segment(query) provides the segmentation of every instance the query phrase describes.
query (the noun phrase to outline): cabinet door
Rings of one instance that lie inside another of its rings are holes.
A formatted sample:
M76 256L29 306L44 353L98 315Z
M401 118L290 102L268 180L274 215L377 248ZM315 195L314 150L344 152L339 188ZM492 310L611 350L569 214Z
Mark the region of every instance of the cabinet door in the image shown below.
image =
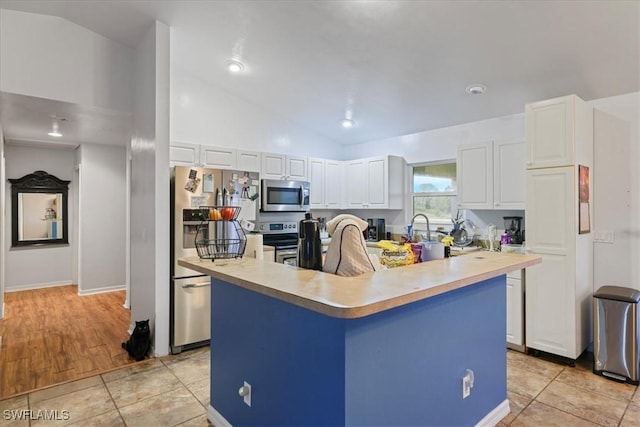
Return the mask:
M183 166L199 166L200 152L200 145L196 144L177 142L172 142L170 146L170 165L174 166L178 165Z
M341 161L325 160L324 183L324 200L325 208L330 209L338 209L342 208L342 191L343 187L342 182L343 176L343 166Z
M285 161L286 165L285 170L286 168L286 179L291 180L299 180L303 181L307 180L307 157L286 156Z
M577 233L576 218L577 201L573 167L564 167L560 168L538 169L527 170L526 207L525 211L526 221L526 236L527 246L535 252L548 253L560 255L571 255L575 248L575 237Z
M514 140L510 141L494 141L493 148L494 187L493 191L494 205L495 209L524 209L525 205L526 147L525 142L521 140Z
M577 232L575 211L577 203L574 173L574 167L527 170L526 215L526 240L530 252L542 256L542 263L527 269L526 320L526 343L528 347L575 359L583 349L577 349L577 335L582 326L576 324L576 251L575 241Z
M280 154L262 153L261 156L261 178L266 179L284 179L286 173L285 160L285 156Z
M574 135L575 97L572 95L529 104L525 106L526 124L527 168L542 168L572 165L574 161Z
M260 172L260 153L258 152L242 150L237 150L237 163L236 168L240 171L256 172Z
M388 208L388 170L386 157L377 158L367 159L366 168L366 175L365 179L367 184L367 193L366 208L373 209Z
M487 142L460 146L457 153L457 188L458 208L465 209L493 209L493 154L492 141Z
M309 158L309 175L308 173L310 184L310 208L324 208L325 180L325 160L313 158Z
M573 285L575 279L570 261L567 256L563 255L536 253L542 257L542 263L527 269L526 318L526 345L531 348L574 359L578 357L581 351L576 352L576 334L581 325L576 330L576 297Z
M366 192L366 188L365 172L366 164L364 159L356 160L345 162L345 184L346 196L345 194L347 208L356 208L361 209L365 207L366 203L365 198Z
M524 345L523 326L524 318L522 281L518 279L507 277L506 282L507 289L506 290L507 311L506 328L506 342L515 346L520 347Z
M226 169L236 169L236 151L235 149L202 145L200 155L202 165L207 168Z

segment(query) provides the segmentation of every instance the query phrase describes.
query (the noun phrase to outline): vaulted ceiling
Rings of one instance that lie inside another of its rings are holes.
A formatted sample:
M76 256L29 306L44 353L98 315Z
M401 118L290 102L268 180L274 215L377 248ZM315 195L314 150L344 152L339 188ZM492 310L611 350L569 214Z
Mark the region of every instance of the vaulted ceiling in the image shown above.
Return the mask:
M309 1L62 1L1 0L0 7L59 16L133 48L153 20L160 20L171 26L171 59L173 66L342 144L351 144L523 112L527 102L574 93L587 100L640 91L640 3L636 1ZM229 59L241 60L246 67L242 75L231 76L225 66ZM482 95L470 95L464 89L475 82L487 86ZM347 131L338 122L344 117L352 118L356 125Z

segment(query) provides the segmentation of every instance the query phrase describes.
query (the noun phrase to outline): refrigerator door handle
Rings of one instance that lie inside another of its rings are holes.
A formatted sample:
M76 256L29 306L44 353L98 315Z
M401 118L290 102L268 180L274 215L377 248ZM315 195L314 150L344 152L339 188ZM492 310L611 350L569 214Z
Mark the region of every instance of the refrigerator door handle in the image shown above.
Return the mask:
M211 283L189 283L181 285L182 288L197 288L211 286Z

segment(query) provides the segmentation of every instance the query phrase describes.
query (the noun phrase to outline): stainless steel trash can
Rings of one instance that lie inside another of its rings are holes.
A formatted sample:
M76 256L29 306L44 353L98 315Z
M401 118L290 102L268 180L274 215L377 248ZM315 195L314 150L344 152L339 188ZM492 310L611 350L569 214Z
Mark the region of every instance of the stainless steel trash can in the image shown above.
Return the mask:
M594 323L594 360L593 373L637 385L639 381L640 360L639 349L639 339L638 304L640 300L640 291L630 288L615 286L602 286L594 295L593 301Z

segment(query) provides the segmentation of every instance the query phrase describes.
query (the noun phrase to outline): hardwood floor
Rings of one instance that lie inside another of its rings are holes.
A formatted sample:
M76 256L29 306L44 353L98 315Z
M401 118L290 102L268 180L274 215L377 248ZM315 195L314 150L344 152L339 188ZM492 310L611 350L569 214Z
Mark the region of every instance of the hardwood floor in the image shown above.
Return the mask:
M127 340L130 314L123 306L126 292L121 291L78 297L76 284L51 288L5 293L5 318L0 321L0 399L59 383L91 376L135 362L129 359L126 351L121 348L121 342Z

